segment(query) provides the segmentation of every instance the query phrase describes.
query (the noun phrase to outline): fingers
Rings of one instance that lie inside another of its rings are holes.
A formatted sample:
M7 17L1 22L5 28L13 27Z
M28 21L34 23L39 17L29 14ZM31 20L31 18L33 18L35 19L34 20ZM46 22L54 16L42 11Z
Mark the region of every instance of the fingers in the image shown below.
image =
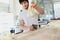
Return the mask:
M31 4L33 8L38 4L36 2L32 2Z
M31 26L27 28L29 29L27 30L31 31L35 30L33 26Z

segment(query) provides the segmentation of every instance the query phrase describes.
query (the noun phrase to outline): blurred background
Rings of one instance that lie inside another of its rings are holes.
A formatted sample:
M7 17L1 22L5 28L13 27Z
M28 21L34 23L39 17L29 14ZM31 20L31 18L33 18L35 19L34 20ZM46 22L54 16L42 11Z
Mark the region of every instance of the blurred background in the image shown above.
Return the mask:
M21 31L19 27L18 21L18 17L20 9L22 9L22 7L19 3L19 0L0 0L0 25L1 23L0 28L0 33L2 33L6 31L10 31L12 28L16 31L14 32L17 33ZM42 19L46 19L51 20L49 19L56 18L56 19L60 18L60 0L36 0L38 4L44 11L44 15L39 15L38 18Z

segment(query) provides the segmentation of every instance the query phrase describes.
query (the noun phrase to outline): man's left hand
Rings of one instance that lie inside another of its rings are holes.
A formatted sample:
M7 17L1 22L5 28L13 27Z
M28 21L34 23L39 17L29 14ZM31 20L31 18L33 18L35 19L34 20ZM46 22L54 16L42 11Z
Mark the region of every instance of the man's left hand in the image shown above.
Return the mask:
M37 5L37 3L35 2L33 2L31 3L33 8L35 8Z

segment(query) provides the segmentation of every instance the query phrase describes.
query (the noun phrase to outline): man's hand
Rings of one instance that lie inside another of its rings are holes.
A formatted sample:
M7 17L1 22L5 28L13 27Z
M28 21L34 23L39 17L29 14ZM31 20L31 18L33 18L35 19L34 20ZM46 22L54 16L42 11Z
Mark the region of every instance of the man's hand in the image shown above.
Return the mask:
M32 1L34 2L31 3L33 8L37 10L39 13L40 14L44 14L44 10L43 12L42 8L39 7L36 2Z
M36 5L37 7L37 3L33 1L32 3L31 3L33 8L35 8Z
M27 29L29 31L31 31L35 30L33 26L29 26Z
M36 29L32 26L25 26L24 24L24 20L20 20L19 23L20 21L19 25L20 23L20 28L23 30L25 30L32 31Z

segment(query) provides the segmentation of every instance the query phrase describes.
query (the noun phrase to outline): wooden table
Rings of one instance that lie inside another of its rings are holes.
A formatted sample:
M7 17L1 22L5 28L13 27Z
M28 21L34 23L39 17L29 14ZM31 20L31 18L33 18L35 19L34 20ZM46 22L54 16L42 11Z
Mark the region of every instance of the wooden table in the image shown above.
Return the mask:
M53 20L55 21L51 21L49 24L45 25L43 26L45 27L42 27L37 30L29 32L18 34L14 36L16 36L16 40L60 40L60 20Z

